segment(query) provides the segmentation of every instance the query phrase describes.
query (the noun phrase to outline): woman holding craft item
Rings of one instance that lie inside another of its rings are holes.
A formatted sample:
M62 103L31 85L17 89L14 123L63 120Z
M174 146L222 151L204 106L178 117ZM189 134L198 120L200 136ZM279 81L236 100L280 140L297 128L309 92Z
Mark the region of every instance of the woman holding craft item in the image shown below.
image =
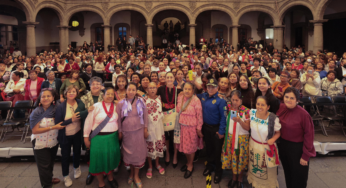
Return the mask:
M160 96L156 96L157 90L157 86L155 82L150 82L148 87L148 91L147 95L145 99L146 103L146 106L148 110L148 131L149 135L146 141L147 145L147 158L149 166L146 175L148 179L152 178L152 168L153 170L152 160L155 160L156 168L162 176L165 172L165 170L159 163L159 158L164 158L164 150L166 150L165 135L162 121L163 117L161 100Z
M279 118L275 114L268 111L270 107L268 101L267 97L263 96L259 96L256 101L256 109L250 109L250 118L251 138L249 142L249 166L248 181L253 187L260 188L275 188L279 187L277 176L277 167L279 164L279 160L277 148L275 141L280 137L281 124L279 122Z
M226 132L228 135L225 139L221 157L222 165L222 169L232 169L233 174L233 178L228 182L228 188L239 187L239 188L243 187L242 183L244 172L248 169L249 153L249 140L250 120L249 109L242 105L242 96L240 90L233 90L229 97L231 101L227 106L229 113L227 117Z

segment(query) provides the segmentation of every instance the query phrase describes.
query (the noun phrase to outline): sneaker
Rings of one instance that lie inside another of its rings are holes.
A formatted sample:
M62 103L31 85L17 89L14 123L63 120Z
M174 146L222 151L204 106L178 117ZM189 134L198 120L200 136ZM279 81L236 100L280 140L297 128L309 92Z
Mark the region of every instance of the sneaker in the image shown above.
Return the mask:
M70 187L72 185L72 181L70 177L69 176L65 176L67 177L64 177L64 183L66 187Z
M74 170L74 178L76 179L80 177L81 176L81 172L80 167L76 168Z

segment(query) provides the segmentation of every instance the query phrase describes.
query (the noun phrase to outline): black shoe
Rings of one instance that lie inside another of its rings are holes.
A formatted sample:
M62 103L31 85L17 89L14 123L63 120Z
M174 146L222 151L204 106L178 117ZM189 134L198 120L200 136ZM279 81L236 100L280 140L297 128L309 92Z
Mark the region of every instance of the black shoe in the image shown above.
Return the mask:
M211 174L214 170L210 168L207 167L204 171L203 174L203 176L207 176Z
M187 165L183 165L180 170L183 172L187 171Z
M187 170L186 171L184 175L184 178L187 179L191 176L194 170L194 166L191 171Z
M195 155L193 161L193 162L197 162L198 161L198 157L199 156Z
M113 180L111 181L108 180L108 181L112 188L118 188L118 184L116 180L113 178Z
M243 188L243 183L238 181L237 186L237 188Z
M232 185L233 180L231 179L228 184L228 188L233 188Z
M178 164L179 163L175 164L172 163L173 168L175 169L178 165Z
M235 181L233 181L231 185L230 184L229 188L237 188L238 182L236 179Z
M167 168L168 165L169 167L170 161L166 162L165 160L165 164Z
M86 185L89 185L93 182L94 176L92 176L90 172L89 172L86 179Z
M216 184L220 184L219 183L221 180L221 175L215 175L214 179L214 183Z

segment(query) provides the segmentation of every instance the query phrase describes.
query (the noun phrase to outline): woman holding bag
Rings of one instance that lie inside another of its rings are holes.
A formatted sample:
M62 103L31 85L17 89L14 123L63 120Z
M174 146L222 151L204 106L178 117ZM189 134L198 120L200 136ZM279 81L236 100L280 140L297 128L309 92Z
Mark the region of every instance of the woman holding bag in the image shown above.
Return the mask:
M174 132L174 143L176 143L177 149L185 154L187 158L187 164L182 166L181 171L185 173L184 177L185 179L189 178L194 170L193 163L195 152L199 149L203 149L203 136L201 131L203 123L203 117L201 101L199 99L195 94L194 96L195 87L191 82L187 82L183 84L183 95L178 96L177 111L177 117Z
M275 142L280 137L280 133L281 125L279 122L279 118L274 114L268 111L270 107L267 98L263 96L258 96L256 103L256 109L251 109L250 114L250 118L251 138L249 142L249 166L248 181L253 187L260 188L275 188L279 187L277 179L277 167L279 164L279 159L277 149Z
M170 162L170 154L169 147L171 143L173 146L174 130L173 132L176 119L176 108L175 110L177 95L182 91L179 86L175 87L174 85L175 77L174 79L174 74L172 72L168 72L167 74L166 72L166 85L164 86L160 86L158 89L157 93L161 98L162 105L162 109L164 116L163 122L164 126L166 143L166 153L165 162L166 166L168 166ZM177 149L175 146L174 148L173 167L176 168L178 162L177 159Z
M244 172L248 169L249 153L249 140L250 120L249 109L242 105L242 96L240 90L234 90L230 93L229 97L231 102L228 104L227 108L229 112L227 117L226 132L225 141L223 147L221 158L222 164L222 169L232 169L233 174L233 178L228 182L228 188L243 187L242 183L243 177Z
M92 175L97 177L99 183L98 187L105 187L104 175L107 175L108 180L112 188L117 188L118 184L113 177L112 173L113 169L117 168L120 161L120 151L118 133L118 116L116 112L116 106L114 103L114 88L106 88L102 103L101 101L93 105L94 109L89 113L85 121L83 134L84 138L84 142L87 148L90 148L90 162L89 171Z

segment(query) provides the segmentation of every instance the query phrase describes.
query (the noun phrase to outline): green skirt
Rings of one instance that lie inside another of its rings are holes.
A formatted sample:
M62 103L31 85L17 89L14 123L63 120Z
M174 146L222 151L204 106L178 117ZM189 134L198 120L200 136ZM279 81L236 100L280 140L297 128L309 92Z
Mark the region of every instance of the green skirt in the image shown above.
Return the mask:
M118 135L118 131L115 131L117 132L107 135L97 135L91 140L90 153L90 161L89 172L93 174L105 172L106 173L118 167L120 160L121 156Z

